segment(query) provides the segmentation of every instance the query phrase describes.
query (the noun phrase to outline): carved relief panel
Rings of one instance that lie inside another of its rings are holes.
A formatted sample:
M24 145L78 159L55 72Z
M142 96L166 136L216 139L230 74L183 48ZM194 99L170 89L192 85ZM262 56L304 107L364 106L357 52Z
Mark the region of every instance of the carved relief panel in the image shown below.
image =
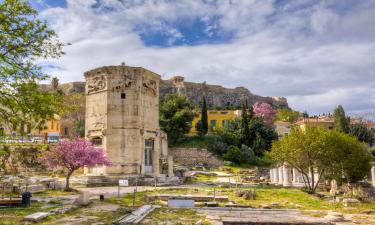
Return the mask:
M87 85L87 92L88 94L100 91L105 89L107 85L106 82L107 82L105 76L103 75L98 75L88 80Z
M122 79L117 81L113 85L112 91L115 92L123 92L127 89L129 89L135 87L136 83L136 80L134 76L130 75L123 75Z
M142 93L148 95L155 97L157 96L158 91L157 82L154 80L144 78L142 82Z

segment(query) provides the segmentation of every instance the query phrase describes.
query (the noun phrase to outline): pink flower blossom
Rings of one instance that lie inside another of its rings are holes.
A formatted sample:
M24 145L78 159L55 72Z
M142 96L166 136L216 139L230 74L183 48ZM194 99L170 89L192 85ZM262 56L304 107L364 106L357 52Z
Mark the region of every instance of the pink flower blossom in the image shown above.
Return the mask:
M268 126L272 126L273 124L273 119L277 112L273 109L271 105L267 103L262 103L256 102L253 106L253 111L256 116L261 117L262 117L264 121Z

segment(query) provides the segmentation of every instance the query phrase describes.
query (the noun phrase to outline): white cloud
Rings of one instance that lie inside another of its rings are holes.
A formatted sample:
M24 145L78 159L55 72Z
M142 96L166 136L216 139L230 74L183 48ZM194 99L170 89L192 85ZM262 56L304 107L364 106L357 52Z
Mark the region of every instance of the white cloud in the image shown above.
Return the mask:
M339 20L339 16L332 11L333 10L328 9L321 5L319 5L311 16L311 25L314 31L320 34L322 34L328 30L329 29L333 29L338 26L337 25Z
M314 1L287 1L280 6L273 1L242 0L220 1L187 0L171 1L164 0L156 1L131 0L122 2L115 0L100 0L101 4L91 1L68 0L67 8L49 8L43 11L41 16L47 19L51 25L58 33L62 41L73 43L65 48L66 55L53 62L62 68L51 72L60 78L62 82L79 80L83 80L83 72L104 65L116 65L124 61L127 65L141 66L152 70L168 78L176 74L184 75L188 81L213 83L229 87L244 86L257 94L275 96L281 95L288 98L291 106L298 110L305 110L315 113L331 111L336 105L341 103L351 111L374 111L375 81L375 30L370 27L358 27L358 25L371 24L375 21L375 4L357 4L352 7L356 14L349 13L345 7L338 9L327 3ZM211 45L207 44L195 46L172 46L175 41L185 37L178 29L179 23L189 22L197 18L206 24L207 35L215 31L224 34L234 32L234 39L227 43ZM144 45L140 37L139 31L146 35L148 31L167 34L172 48L149 47Z

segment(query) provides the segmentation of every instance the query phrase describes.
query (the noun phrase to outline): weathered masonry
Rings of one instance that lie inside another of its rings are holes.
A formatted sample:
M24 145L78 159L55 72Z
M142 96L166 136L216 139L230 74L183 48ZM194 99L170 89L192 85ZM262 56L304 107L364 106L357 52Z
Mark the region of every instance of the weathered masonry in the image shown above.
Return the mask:
M113 165L108 167L98 167L85 169L85 175L108 176L137 175L144 175L161 176L168 173L169 177L173 176L173 162L171 158L168 159L168 154L167 135L159 128L159 91L160 75L140 67L132 67L123 65L119 66L108 66L102 67L85 72L86 86L86 121L85 130L86 138L90 139L97 146L103 148Z

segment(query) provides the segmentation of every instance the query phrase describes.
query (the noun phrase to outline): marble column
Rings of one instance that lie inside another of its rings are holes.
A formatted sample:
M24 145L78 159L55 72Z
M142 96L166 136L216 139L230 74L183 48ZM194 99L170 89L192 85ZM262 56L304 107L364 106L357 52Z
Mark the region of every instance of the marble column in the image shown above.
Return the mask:
M283 166L281 166L277 168L278 172L278 183L279 185L283 185Z
M299 175L299 171L298 173L297 169L293 168L293 180L292 178L293 183L299 183L298 177Z
M299 171L297 179L299 183L304 183L302 172L301 174Z
M375 162L372 163L371 171L372 185L374 188L375 186Z
M274 182L272 183L278 184L279 180L278 169L276 168L274 168L272 169L273 173Z
M273 183L274 182L273 171L271 167L269 170L269 177L270 183Z
M173 172L174 167L173 160L173 156L168 156L168 177L174 177L174 170Z
M291 169L288 164L284 163L283 168L282 166L283 170L283 186L288 187L292 185L291 180Z

